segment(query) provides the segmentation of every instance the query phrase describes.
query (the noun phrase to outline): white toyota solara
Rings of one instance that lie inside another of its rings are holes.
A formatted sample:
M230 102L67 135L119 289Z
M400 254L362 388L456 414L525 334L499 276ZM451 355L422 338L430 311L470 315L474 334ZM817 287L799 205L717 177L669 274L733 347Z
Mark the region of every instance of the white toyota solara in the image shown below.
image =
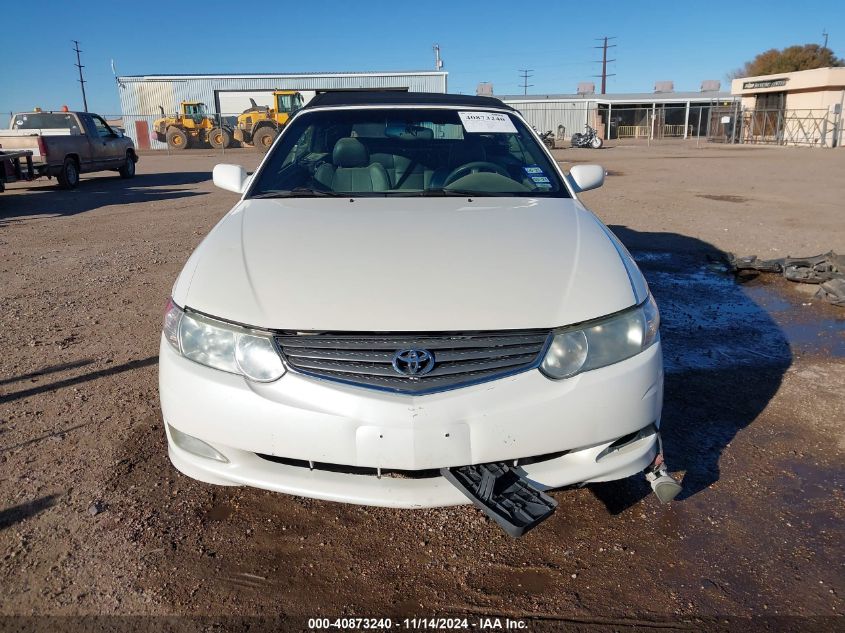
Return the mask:
M663 380L658 311L640 270L618 239L576 198L579 192L602 185L605 171L597 165L577 165L565 175L519 114L495 98L404 93L349 92L321 94L294 115L253 176L234 164L214 168L214 184L243 196L195 250L176 281L166 311L160 350L160 397L172 464L185 474L211 484L249 486L327 500L405 508L453 505L495 494L449 476L463 467L496 464L536 490L620 479L645 471L657 473L662 462L659 437Z

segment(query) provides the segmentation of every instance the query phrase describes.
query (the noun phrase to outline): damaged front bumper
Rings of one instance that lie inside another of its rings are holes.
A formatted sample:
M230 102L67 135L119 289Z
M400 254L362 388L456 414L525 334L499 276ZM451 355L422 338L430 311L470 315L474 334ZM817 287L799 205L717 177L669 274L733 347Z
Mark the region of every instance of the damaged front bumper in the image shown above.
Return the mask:
M169 457L174 466L184 474L204 482L219 485L245 485L300 496L347 503L398 508L425 508L466 504L472 502L438 471L406 471L370 469L368 473L358 467L345 467L315 462L282 459L275 461L264 455L217 445L212 446L229 460L225 463L198 456L181 448L173 441L171 431L168 427ZM621 451L607 452L614 442L609 442L522 465L515 459L515 468L541 490L545 491L579 484L616 480L640 473L653 462L658 452L656 434L645 434Z
M223 485L247 485L296 495L350 503L405 508L457 505L469 500L441 474L439 469L494 462L513 464L541 490L624 478L644 471L656 458L663 383L660 343L627 360L561 381L550 380L536 370L469 387L417 397L368 390L324 381L290 372L274 383L260 384L204 367L177 355L165 341L160 350L160 392L171 461L182 473L205 482ZM224 459L204 457L180 440L179 432L202 442Z

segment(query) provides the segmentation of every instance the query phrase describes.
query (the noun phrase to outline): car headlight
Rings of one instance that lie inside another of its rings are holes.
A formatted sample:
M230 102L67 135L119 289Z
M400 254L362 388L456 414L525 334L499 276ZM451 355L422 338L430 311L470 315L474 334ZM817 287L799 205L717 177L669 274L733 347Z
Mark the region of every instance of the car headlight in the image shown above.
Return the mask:
M185 311L170 300L165 311L163 330L164 337L179 354L197 363L226 372L242 375L256 382L269 382L279 379L286 371L271 335L258 332Z
M559 331L555 334L540 368L543 373L553 379L567 378L583 372L613 364L631 357L647 349L658 339L659 323L659 312L653 298L650 294L645 302L629 310L589 324Z

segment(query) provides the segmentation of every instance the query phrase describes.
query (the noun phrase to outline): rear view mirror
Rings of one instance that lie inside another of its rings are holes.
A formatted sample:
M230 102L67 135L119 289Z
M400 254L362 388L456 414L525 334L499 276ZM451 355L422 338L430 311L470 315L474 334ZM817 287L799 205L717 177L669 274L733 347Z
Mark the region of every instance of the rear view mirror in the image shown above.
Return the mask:
M398 138L404 140L426 139L427 140L433 138L433 131L429 128L422 126L412 125L402 122L388 122L385 127L385 136L389 138Z
M605 178L605 169L600 165L588 164L586 165L576 165L571 168L569 174L571 180L577 193L594 189L602 186Z
M231 164L218 164L213 169L213 182L215 186L225 190L240 194L244 193L248 186L251 180L243 166Z

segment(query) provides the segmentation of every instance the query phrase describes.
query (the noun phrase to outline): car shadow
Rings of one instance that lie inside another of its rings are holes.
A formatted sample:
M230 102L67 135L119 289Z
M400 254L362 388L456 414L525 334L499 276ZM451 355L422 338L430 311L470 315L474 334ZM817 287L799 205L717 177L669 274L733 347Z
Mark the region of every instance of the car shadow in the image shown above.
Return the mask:
M133 179L126 180L105 171L102 175L84 176L76 190L63 190L45 180L23 187L13 186L0 196L0 226L21 217L42 216L58 217L69 216L103 207L169 200L199 196L207 193L177 187L209 181L211 177L210 172L179 172L136 175Z
M793 361L786 334L768 312L750 297L727 269L725 253L707 242L677 233L643 232L617 225L610 227L631 252L647 280L661 312L661 332L665 370L665 388L661 430L669 471L683 471L683 490L677 499L684 500L707 488L720 478L720 457L738 432L754 422L779 389L784 374ZM591 485L590 489L612 514L620 513L650 493L650 487L641 476L621 481Z

